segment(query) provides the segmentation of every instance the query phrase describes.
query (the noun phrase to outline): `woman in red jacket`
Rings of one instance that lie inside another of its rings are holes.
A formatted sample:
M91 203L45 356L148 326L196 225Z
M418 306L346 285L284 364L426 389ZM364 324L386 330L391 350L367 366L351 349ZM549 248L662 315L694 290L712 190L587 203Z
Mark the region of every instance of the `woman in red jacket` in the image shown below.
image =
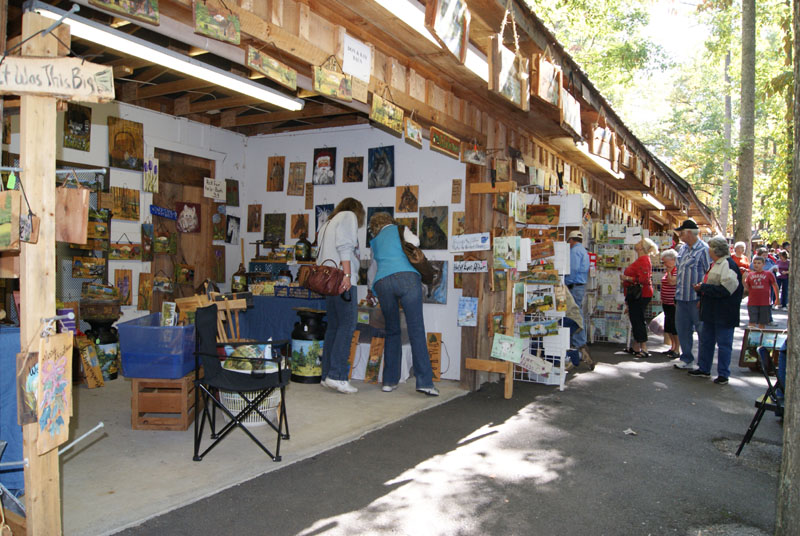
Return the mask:
M650 357L647 347L647 341L648 337L645 316L645 310L653 296L651 256L658 254L658 246L648 238L644 238L634 246L637 258L632 264L628 266L620 276L625 294L628 312L632 328L634 356L640 358ZM641 290L637 292L637 285Z

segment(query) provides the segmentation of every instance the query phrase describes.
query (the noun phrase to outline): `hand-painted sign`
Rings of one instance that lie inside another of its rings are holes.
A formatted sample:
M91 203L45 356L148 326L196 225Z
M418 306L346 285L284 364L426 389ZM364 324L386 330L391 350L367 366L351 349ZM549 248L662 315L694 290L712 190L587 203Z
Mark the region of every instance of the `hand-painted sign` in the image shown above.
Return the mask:
M84 102L105 102L114 100L115 96L112 69L107 66L90 63L77 58L45 58L6 56L0 66L0 94L36 95L56 97L71 101Z
M177 215L176 211L154 205L150 205L150 211L151 215L161 217L172 220L177 220Z

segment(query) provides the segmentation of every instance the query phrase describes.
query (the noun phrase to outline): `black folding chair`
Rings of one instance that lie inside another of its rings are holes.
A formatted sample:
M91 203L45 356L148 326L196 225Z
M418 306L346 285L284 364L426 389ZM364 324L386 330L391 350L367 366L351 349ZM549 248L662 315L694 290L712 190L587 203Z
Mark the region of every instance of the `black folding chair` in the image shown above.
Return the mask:
M767 382L768 387L764 395L755 401L755 405L757 410L736 452L736 457L740 454L745 445L750 442L763 416L766 411L773 411L777 417L783 416L783 407L781 399L777 395L777 390L784 392L784 387L779 377L776 375L774 384L770 376L774 371L774 364L771 355L771 350L765 347L759 347L757 350L760 360L761 366L761 370Z
M201 397L203 404L202 412L195 410L194 434L194 461L199 461L237 426L242 430L274 461L281 461L280 446L282 439L290 439L286 412L286 394L285 389L290 377L286 353L289 341L256 341L217 343L217 304L196 309L195 324L196 332L195 375L195 408L199 408ZM277 362L277 371L247 374L224 369L216 349L223 345L240 346L249 344L271 344L273 358L236 358L252 362L254 370L266 361ZM278 435L274 454L244 425L245 419L255 413L259 415ZM258 407L276 390L280 390L281 397L276 426ZM218 398L220 390L238 393L246 406L234 415ZM200 445L206 422L210 428L212 443L200 454ZM216 428L216 408L223 411L230 420L220 430ZM199 376L202 364L203 376Z

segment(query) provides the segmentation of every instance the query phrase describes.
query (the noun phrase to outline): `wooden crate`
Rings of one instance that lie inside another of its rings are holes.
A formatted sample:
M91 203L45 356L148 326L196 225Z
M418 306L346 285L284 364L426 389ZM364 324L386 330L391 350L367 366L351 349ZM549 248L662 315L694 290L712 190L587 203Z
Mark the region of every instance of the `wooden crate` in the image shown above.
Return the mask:
M187 430L194 418L195 412L195 391L194 380L195 372L193 371L179 379L132 378L131 423L132 429L143 430L161 430L180 431Z

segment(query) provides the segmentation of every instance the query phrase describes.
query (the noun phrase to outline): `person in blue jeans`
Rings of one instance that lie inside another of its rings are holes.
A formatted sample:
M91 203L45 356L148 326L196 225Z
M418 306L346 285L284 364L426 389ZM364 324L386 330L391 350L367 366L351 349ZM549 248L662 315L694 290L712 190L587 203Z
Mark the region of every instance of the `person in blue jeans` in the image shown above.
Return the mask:
M416 379L416 390L429 396L438 396L439 392L433 385L433 374L428 351L423 315L421 276L408 260L404 252L400 239L399 229L389 214L380 211L371 217L368 226L373 237L370 242L373 258L370 274L371 286L376 294L384 316L386 336L384 349L383 392L390 392L396 389L400 380L402 360L401 350L400 305L405 315L412 354L413 369ZM419 245L419 239L407 227L404 231L404 240L415 245Z
M681 352L679 362L674 364L675 369L690 370L694 369L693 340L695 330L700 337L702 323L699 314L699 297L695 289L695 285L702 281L711 263L708 251L709 247L699 236L699 228L694 220L687 218L677 230L683 243L678 252L676 290L675 297L676 309L675 320Z
M779 354L777 376L781 383L786 389L786 363L787 351L788 335L786 339L779 350ZM784 390L778 389L776 393L777 397L783 402L785 395Z
M575 230L568 235L568 243L570 247L570 273L565 276L564 281L576 304L581 316L583 327L579 327L575 321L568 317L564 318L564 325L570 329L570 343L571 349L567 351L568 362L567 370L579 366L581 359L585 361L592 371L594 367L594 363L587 349L587 324L583 309L583 304L590 267L589 255L582 243L583 236L581 231Z

